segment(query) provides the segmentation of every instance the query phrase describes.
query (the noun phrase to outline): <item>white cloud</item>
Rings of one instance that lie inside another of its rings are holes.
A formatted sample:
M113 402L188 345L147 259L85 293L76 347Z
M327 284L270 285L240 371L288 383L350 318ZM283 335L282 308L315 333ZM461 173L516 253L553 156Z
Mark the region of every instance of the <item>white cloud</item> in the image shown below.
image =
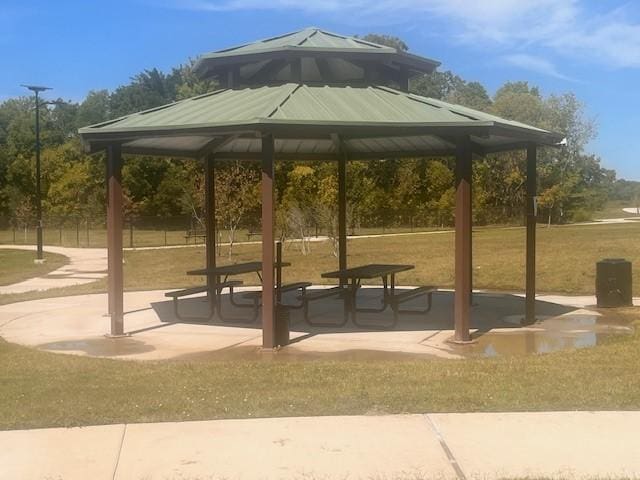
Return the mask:
M361 0L152 0L176 8L213 11L254 10L299 10L307 13L339 15L342 21L359 19L361 23L373 25L405 23L443 35L450 35L455 41L468 43L480 47L490 47L509 57L512 64L562 78L562 74L552 65L521 54L509 54L528 50L543 50L554 56L567 57L577 61L605 63L614 67L640 68L640 21L632 19L640 17L640 11L636 4L627 4L613 8L599 3L588 6L587 0L379 0L375 2ZM596 9L609 9L604 13L598 13Z
M505 63L537 73L565 80L573 81L573 79L562 74L553 63L545 58L527 54L517 53L519 54L514 54L506 55L502 57Z

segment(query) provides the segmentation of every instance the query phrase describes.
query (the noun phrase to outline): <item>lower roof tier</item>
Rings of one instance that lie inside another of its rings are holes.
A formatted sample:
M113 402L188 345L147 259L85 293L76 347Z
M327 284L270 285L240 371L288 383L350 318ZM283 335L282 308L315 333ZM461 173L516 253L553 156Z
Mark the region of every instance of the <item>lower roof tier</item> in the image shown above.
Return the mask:
M469 138L478 154L510 150L530 144L555 146L563 140L563 135L460 106L380 86L336 86L287 83L285 84L239 89L224 89L83 128L78 131L88 152L98 151L110 144L119 143L125 153L199 157L210 153L231 158L253 158L261 152L260 135L274 134L277 156L296 158L332 158L338 153L339 138L341 147L351 158L371 158L413 156L446 155L453 153L460 139Z

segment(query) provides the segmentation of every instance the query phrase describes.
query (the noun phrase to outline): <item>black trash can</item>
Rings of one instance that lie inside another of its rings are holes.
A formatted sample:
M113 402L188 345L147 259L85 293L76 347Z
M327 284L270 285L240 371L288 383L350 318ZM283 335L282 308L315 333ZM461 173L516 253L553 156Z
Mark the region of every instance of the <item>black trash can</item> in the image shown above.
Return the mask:
M288 308L282 305L278 305L276 308L275 329L275 341L276 345L280 347L288 345L290 340L290 325L289 327L290 312Z
M624 259L613 259L604 259L596 263L596 295L598 307L613 307L632 306L632 267L631 262Z

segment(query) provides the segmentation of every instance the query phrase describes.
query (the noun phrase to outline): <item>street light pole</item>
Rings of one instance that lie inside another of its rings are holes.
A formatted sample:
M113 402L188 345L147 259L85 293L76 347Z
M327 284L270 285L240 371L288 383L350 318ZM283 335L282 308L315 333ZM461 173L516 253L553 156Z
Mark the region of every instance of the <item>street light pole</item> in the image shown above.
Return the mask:
M35 93L35 113L36 111L35 127L36 141L35 145L36 163L36 205L37 223L36 227L37 245L37 250L36 263L44 263L43 250L43 239L42 216L41 193L41 171L40 148L40 116L39 112L40 108L39 92L52 89L48 87L29 85L21 85Z

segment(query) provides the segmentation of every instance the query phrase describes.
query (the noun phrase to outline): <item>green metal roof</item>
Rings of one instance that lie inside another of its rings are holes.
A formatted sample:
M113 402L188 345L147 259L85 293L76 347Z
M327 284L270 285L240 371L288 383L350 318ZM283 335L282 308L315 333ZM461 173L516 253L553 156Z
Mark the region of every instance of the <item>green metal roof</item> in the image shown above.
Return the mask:
M300 31L289 33L250 43L224 49L204 55L205 58L215 58L234 55L254 53L268 51L275 49L288 48L305 49L314 48L348 50L354 49L372 51L385 51L391 53L398 52L395 48L377 44L354 37L347 36L329 32L315 27L309 27Z
M314 155L335 154L335 146L331 140L331 134L343 135L346 149L355 156L434 154L443 154L455 147L453 138L463 135L471 135L479 153L512 149L526 141L544 145L554 145L562 140L562 135L467 108L381 86L356 87L322 86L289 83L282 85L240 89L225 89L80 129L81 138L91 151L109 141L120 141L127 152L198 156L208 147L221 153L259 153L259 133L274 133L278 152L285 154Z
M370 42L354 37L334 33L314 27L310 27L303 30L209 53L200 56L194 67L196 73L204 75L208 69L217 68L224 65L260 60L268 57L281 56L338 56L342 58L375 58L381 61L388 61L392 60L397 63L406 65L411 71L419 73L431 73L441 62L401 51L395 48Z

